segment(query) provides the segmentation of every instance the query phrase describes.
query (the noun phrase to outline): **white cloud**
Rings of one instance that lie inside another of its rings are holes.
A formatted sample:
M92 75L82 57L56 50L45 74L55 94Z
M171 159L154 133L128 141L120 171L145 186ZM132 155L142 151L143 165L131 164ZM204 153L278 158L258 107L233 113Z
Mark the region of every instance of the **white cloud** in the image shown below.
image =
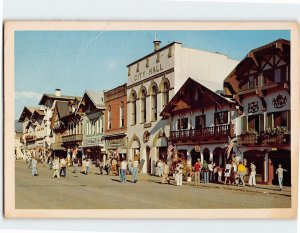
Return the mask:
M42 94L34 92L20 91L22 92L15 92L15 98L16 100L23 99L31 99L40 100L42 96Z

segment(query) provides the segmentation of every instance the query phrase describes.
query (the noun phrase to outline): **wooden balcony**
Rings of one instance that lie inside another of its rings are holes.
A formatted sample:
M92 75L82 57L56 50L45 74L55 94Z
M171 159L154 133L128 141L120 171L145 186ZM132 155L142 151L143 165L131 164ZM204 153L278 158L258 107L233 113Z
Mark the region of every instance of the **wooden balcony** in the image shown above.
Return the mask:
M81 134L72 134L74 135L69 135L63 136L61 137L61 141L62 143L73 142L82 141L83 139L83 135Z
M170 139L173 141L195 141L199 142L206 141L212 140L210 141L221 140L228 140L228 136L230 136L231 132L230 125L218 125L220 126L215 126L202 128L198 129L191 129L175 131L171 131L170 134Z

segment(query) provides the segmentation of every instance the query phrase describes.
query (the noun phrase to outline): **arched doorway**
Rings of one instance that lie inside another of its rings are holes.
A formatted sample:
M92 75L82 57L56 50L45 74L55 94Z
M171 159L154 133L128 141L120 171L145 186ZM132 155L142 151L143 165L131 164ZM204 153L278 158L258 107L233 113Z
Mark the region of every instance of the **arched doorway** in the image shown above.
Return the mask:
M151 150L149 146L146 146L146 161L147 171L145 172L150 173L151 173L151 160L150 156Z
M268 166L269 164L269 169L268 173L269 177L268 182L274 185L278 185L278 177L276 173L279 164L281 164L283 168L287 170L283 175L283 185L286 186L291 186L291 151L289 150L279 150L275 151L271 151L268 153L269 157Z
M197 161L197 159L201 159L201 155L200 150L198 153L195 149L195 148L191 150L191 157L192 165L194 165Z
M203 159L208 163L210 160L210 152L208 148L204 148L203 153Z
M218 166L224 163L224 149L220 147L216 147L213 152L213 162Z

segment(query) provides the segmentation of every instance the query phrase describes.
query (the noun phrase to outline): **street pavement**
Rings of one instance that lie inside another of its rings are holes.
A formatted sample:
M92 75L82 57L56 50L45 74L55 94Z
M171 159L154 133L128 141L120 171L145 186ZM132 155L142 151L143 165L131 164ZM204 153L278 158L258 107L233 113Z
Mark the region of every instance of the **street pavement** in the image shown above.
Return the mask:
M284 186L284 192L277 191L278 187L271 186L245 187L237 187L219 184L202 184L196 187L191 184L184 183L181 187L175 186L173 180L171 185L167 184L160 184L160 178L143 174L139 174L139 181L135 183L130 182L131 176L127 176L127 183L119 183L119 177L104 175L99 175L99 170L93 164L89 175L78 174L76 178L72 172L73 168L67 168L67 176L59 178L52 178L53 171L46 167L39 166L38 171L39 175L34 177L31 174L31 170L25 162L20 161L16 161L15 165L16 197L16 209L204 209L208 208L213 209L218 208L291 208L291 201L290 188Z

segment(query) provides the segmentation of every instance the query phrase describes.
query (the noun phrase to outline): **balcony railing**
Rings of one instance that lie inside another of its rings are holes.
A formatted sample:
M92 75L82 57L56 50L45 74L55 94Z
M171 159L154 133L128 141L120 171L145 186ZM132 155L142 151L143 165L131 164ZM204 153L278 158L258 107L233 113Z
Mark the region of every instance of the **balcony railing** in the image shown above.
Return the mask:
M198 129L191 129L175 131L171 131L170 134L170 139L173 140L178 140L185 141L187 140L200 141L212 139L216 139L223 138L227 140L227 137L231 134L230 125L218 125L220 126L215 126L202 128Z
M64 136L63 135L61 139L62 143L77 141L82 141L83 139L83 135L81 134L74 134L72 135L68 135Z

